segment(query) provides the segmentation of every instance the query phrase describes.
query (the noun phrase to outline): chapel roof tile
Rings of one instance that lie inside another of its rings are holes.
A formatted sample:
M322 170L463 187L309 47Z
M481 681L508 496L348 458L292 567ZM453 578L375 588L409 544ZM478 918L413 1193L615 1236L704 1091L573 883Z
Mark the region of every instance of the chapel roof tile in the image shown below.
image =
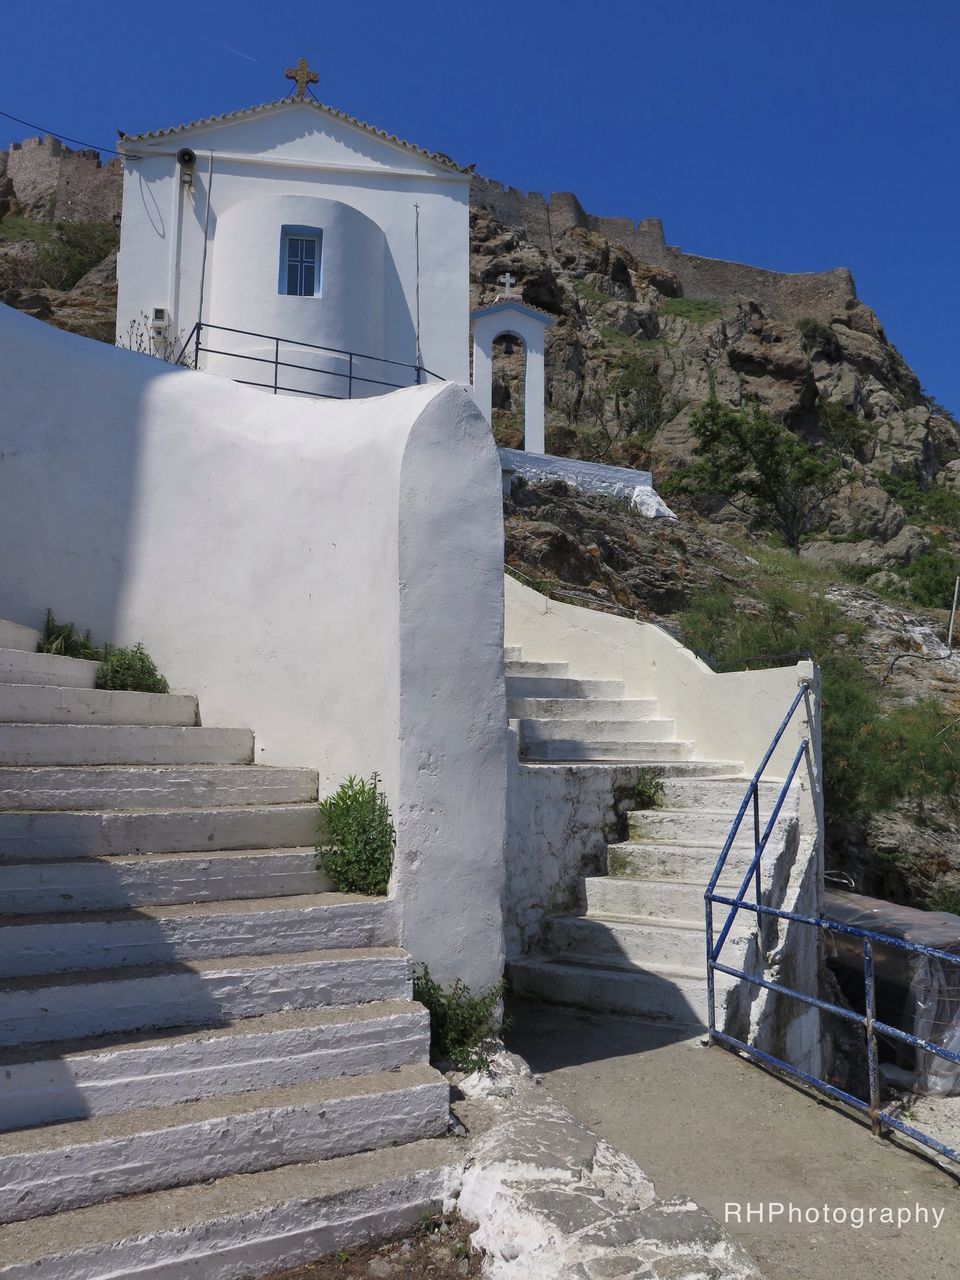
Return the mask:
M458 173L471 174L472 167L460 166L447 155L420 147L346 113L309 98L299 99L290 95L274 101L215 115L163 129L149 131L133 135L122 135L120 145L158 140L193 129L219 125L248 118L257 114L286 106L307 106L341 122L345 123L381 140L428 159L438 165Z

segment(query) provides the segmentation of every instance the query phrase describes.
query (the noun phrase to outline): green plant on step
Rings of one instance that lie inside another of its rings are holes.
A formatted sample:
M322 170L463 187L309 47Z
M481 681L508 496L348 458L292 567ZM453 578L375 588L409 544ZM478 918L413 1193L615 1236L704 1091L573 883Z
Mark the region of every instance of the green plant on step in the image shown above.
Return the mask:
M662 778L656 770L651 768L643 768L638 771L634 794L637 809L644 810L656 808L662 804L664 797L664 787Z
M490 1056L484 1049L484 1042L493 1032L496 1013L504 992L503 982L476 994L459 978L445 988L432 977L426 964L415 968L413 980L413 998L426 1007L430 1015L431 1039L431 1062L450 1063L457 1069L470 1072L490 1069Z
M154 661L139 642L131 648L105 645L96 680L96 687L103 690L130 691L165 694L169 692L168 682L159 672Z
M48 654L80 659L99 660L102 656L102 651L92 646L90 630L81 635L74 624L57 622L51 609L47 609L41 638L38 644L38 652Z
M380 776L374 772L367 780L350 775L332 795L322 800L319 805L321 824L317 848L319 864L340 891L384 896L388 889L396 840L396 834L386 797L380 789Z

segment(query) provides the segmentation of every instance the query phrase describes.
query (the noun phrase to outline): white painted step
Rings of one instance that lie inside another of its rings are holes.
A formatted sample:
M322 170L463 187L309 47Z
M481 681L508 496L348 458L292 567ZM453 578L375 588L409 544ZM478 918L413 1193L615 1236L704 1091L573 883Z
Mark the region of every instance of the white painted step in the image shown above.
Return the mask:
M675 722L671 719L650 716L642 719L625 720L603 719L522 719L511 722L511 727L517 728L524 743L570 740L616 744L643 742L661 742L674 740Z
M654 698L636 699L557 697L519 697L508 700L508 716L513 719L606 720L628 721L633 720L644 720L656 716L658 703Z
M398 1236L422 1226L425 1216L438 1211L448 1196L456 1165L465 1157L460 1139L443 1137L307 1164L292 1165L124 1198L120 1213L115 1201L0 1227L0 1256L4 1280L146 1280L146 1266L153 1280L249 1280L304 1266L339 1250L349 1253L368 1241Z
M664 967L655 971L649 968L632 970L595 964L578 963L571 959L531 956L508 963L507 970L510 986L515 994L549 1003L635 1016L688 1028L691 1035L707 1027L707 1000L705 967ZM722 975L717 975L719 982L732 983Z
M0 650L21 650L27 652L36 652L41 639L41 631L5 620L0 620Z
M256 804L304 803L317 800L317 772L308 769L243 765L218 767L180 766L0 767L0 810L54 810L176 808Z
M610 875L625 878L634 877L646 879L675 879L699 883L705 888L716 865L722 845L687 846L675 844L641 843L624 842L607 846L607 868ZM729 875L742 877L749 867L753 854L753 846L734 846L730 852L725 866Z
M652 809L630 812L628 816L628 828L632 841L648 840L659 843L673 843L693 845L711 845L720 851L729 835L736 813ZM735 838L735 846L755 846L755 829L751 810L744 816ZM771 841L793 819L784 806L771 837ZM761 806L760 817L761 835L765 828L769 813Z
M547 677L554 678L568 676L569 664L565 661L547 661L505 660L505 675L509 677Z
M200 765L247 765L253 761L254 737L249 729L106 724L0 723L0 766L15 766Z
M11 1047L116 1033L157 1030L167 1027L220 1026L232 1019L252 1018L294 1009L412 998L411 962L406 952L396 947L340 949L159 965L134 971L120 969L0 982L0 1046Z
M396 1000L333 1008L292 1010L257 1018L233 1020L228 1026L157 1037L120 1040L117 1036L91 1041L60 1042L42 1047L47 1056L37 1058L37 1048L0 1051L0 1073L4 1082L0 1097L0 1129L12 1129L299 1083L309 1080L384 1071L429 1059L429 1016L423 1006Z
M99 664L95 662L41 653L30 653L17 649L0 649L0 682L16 685L39 685L93 689Z
M191 695L158 694L65 687L49 684L18 684L0 683L0 723L32 724L175 725L191 726L199 723L197 698Z
M245 1094L156 1107L0 1135L0 1221L12 1222L147 1191L300 1162L325 1159L442 1134L449 1124L449 1087L444 1077L427 1065L415 1064L382 1073L309 1082Z
M522 650L520 646L504 646L504 658L505 662L516 662L522 660Z
M0 879L0 917L66 911L102 911L126 908L317 893L332 889L328 877L318 869L316 849L309 847L138 855L5 864Z
M665 921L655 917L634 918L575 916L553 916L548 918L545 934L546 948L551 954L581 961L587 957L609 966L636 967L647 969L673 966L690 967L705 966L705 935L703 918ZM732 933L724 949L728 964L742 959L745 929L741 928Z
M750 779L703 778L699 779L672 779L664 784L664 793L661 807L672 809L721 812L727 813L732 821L744 799ZM760 783L760 803L761 815L770 813L781 789L782 782L765 780ZM752 815L752 803L748 812Z
M567 738L555 740L537 741L524 741L521 745L521 754L524 759L544 761L595 761L606 760L626 763L633 762L655 765L677 760L690 760L694 752L694 744L689 741L661 741L639 740L616 742L601 742Z
M0 973L2 979L85 970L145 966L237 956L246 956L347 947L392 946L398 934L394 904L386 899L354 894L329 893L276 898L210 902L97 913L58 913L37 917L7 917L0 926Z
M507 673L505 682L508 699L531 698L594 698L607 700L623 698L625 687L623 681L606 679L589 680L576 678L521 675L511 675Z
M584 900L589 915L662 919L666 924L678 920L695 921L705 917L705 882L606 877L584 877ZM724 876L718 885L717 892L726 896L734 897L741 881ZM743 923L752 925L755 916L744 914L740 917ZM722 914L725 920L726 911L715 903L714 915Z
M319 815L315 804L280 805L115 811L13 812L0 813L0 862L99 855L193 851L207 848L222 850L271 847L295 847L314 843Z

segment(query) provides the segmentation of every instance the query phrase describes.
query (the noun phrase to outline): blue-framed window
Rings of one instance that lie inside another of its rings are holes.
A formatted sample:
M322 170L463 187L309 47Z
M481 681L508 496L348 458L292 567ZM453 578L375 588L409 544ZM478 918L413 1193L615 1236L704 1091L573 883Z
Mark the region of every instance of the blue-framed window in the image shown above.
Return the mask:
M315 228L284 226L281 235L280 268L278 289L280 293L294 296L321 297L322 267L322 230Z

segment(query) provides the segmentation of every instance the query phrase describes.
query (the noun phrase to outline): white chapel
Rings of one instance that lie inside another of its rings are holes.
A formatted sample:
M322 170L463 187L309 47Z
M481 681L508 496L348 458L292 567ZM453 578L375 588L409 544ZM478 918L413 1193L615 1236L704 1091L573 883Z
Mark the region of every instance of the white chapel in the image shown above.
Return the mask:
M469 170L318 102L308 89L317 78L303 59L285 74L295 83L291 95L268 104L121 139L125 165L119 266L118 341L130 346L129 335L145 328L154 344L210 372L275 389L348 398L376 394L436 377L461 383L469 382Z

